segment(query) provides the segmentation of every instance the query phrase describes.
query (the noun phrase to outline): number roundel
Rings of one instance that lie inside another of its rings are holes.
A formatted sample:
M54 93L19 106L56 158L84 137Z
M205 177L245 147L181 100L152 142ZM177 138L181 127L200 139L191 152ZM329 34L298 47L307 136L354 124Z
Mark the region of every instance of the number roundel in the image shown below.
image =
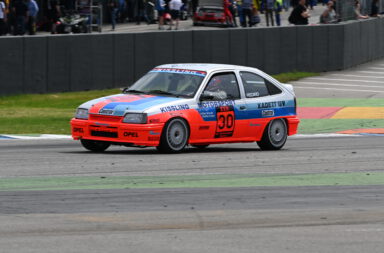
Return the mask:
M217 121L217 125L216 129L215 138L231 137L233 135L235 124L235 119L234 108L231 106L223 106L218 108L217 109L216 113Z

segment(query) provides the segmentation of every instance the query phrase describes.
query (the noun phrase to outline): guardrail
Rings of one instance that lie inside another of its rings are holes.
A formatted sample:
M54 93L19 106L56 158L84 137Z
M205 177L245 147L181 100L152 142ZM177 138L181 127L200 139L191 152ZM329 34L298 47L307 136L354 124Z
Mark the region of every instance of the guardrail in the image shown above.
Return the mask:
M226 63L256 67L271 74L294 71L307 71L318 72L339 70L384 57L384 18L379 18L362 21L355 21L343 24L311 26L299 26L264 28L233 29L202 31L181 31L144 33L65 35L10 37L0 37L0 95L59 92L123 87L131 84L150 69L159 64L196 62L207 63Z

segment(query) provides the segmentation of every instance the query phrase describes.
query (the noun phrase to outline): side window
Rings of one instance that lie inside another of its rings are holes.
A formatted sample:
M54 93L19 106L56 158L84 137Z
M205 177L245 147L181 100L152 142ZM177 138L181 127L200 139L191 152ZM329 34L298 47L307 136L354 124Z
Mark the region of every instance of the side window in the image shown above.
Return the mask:
M282 93L282 91L277 87L273 84L267 81L266 80L268 91L269 89L269 94L272 95L274 95Z
M245 91L245 94L247 98L261 97L265 96L278 94L282 92L281 91L280 89L263 78L255 74L248 72L240 72L240 76L241 76Z
M240 99L240 94L238 85L235 74L233 73L221 73L213 76L208 83L203 93L205 97L211 97L212 100Z

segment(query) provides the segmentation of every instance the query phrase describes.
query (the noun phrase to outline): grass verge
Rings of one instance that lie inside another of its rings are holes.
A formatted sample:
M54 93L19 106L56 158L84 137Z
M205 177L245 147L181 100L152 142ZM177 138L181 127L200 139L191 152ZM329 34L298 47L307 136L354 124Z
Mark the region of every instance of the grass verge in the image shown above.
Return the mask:
M36 94L20 95L0 97L0 134L70 134L70 128L69 121L73 116L76 108L81 104L92 99L109 95L121 93L119 89L104 90L77 92L72 92L49 94ZM290 73L284 73L273 76L281 82L286 83L306 77L317 75L316 73L300 72L294 72Z

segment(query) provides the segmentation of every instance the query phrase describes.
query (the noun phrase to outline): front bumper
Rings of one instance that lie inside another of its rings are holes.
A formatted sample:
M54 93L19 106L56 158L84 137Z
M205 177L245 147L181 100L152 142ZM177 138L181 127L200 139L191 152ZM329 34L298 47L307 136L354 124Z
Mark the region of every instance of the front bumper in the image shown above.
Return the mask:
M78 140L82 139L111 142L113 144L148 146L158 146L160 141L161 132L165 123L145 124L129 124L118 122L100 122L89 120L82 120L73 118L70 123L71 125L71 130L73 139Z

